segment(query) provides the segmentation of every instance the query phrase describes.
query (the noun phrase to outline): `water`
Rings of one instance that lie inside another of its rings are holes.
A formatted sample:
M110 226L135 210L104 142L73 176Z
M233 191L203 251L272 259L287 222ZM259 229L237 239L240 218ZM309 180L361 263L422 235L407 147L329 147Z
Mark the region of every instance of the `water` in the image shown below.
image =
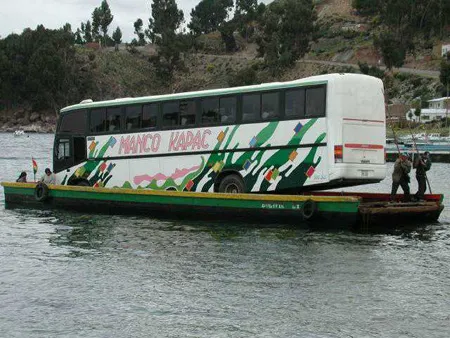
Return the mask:
M410 231L367 235L341 231L315 232L307 229L276 225L263 227L256 224L199 223L193 220L181 222L161 221L148 218L80 214L61 211L4 210L4 190L0 191L0 337L437 337L450 337L450 268L450 207L448 199L439 223L426 225ZM31 174L31 156L36 158L41 174L45 166L50 165L52 137L48 135L32 135L28 138L15 138L9 134L0 134L0 180L14 180L24 168ZM449 193L449 164L434 163L429 176L434 193ZM380 185L354 189L389 192L390 183L388 179ZM413 178L413 192L417 184Z

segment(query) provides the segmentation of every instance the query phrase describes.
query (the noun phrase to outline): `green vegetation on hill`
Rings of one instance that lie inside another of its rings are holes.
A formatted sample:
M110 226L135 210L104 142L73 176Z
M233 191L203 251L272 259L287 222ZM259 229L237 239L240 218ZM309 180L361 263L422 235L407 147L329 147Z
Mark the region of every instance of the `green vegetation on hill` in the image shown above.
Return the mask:
M34 111L57 111L64 106L79 102L87 97L97 100L243 85L274 81L282 81L331 72L359 72L383 78L390 101L405 103L419 96L424 101L445 92L449 78L450 63L443 59L441 63L441 81L382 70L361 61L360 69L297 62L306 55L311 59L333 60L338 56L352 55L353 63L362 59L361 50L381 53L385 65L390 68L402 65L409 52L432 48L433 42L448 36L447 26L450 18L450 2L434 0L418 0L412 5L407 0L353 0L354 12L328 14L340 2L336 0L275 0L267 6L254 0L201 0L192 11L187 31L181 29L184 13L179 9L175 0L153 0L152 13L148 21L138 18L134 24L135 39L125 47L119 47L122 37L119 26L109 35L114 16L106 0L102 0L100 6L93 10L91 17L73 32L69 24L58 30L49 30L39 25L35 30L27 29L20 35L12 34L0 40L0 109L22 105L31 106Z

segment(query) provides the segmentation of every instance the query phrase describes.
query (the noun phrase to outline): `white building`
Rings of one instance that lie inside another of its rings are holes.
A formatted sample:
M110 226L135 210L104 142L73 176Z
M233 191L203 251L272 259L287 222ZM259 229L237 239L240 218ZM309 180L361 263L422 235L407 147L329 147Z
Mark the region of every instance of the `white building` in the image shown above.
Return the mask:
M443 109L450 108L450 97L443 97L441 98L433 99L428 101L429 103L429 108L432 109Z
M447 54L448 53L450 52L450 44L446 44L448 45L442 45L442 57L445 57Z
M432 121L441 119L447 117L450 112L450 97L441 97L443 98L433 99L428 101L430 107L426 109L421 109L420 117L415 115L415 109L410 109L406 114L406 119L409 121L421 122L424 123Z

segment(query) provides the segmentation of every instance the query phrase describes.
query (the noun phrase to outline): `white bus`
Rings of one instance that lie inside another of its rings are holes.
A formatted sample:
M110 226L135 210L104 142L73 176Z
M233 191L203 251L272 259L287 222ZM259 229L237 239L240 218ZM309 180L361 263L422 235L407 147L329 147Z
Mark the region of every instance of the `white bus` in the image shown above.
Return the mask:
M354 74L329 74L292 81L239 87L95 102L88 100L61 110L54 142L54 169L60 184L100 187L117 187L141 189L216 192L266 192L293 193L378 182L384 179L386 174L385 155L385 110L382 80L369 76Z

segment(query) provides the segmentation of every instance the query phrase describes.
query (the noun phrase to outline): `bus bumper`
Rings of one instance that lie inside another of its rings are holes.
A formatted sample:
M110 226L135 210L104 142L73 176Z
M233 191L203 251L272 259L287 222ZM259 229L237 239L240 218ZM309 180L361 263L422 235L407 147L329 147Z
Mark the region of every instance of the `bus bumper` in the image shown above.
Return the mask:
M330 172L330 181L343 179L344 180L362 180L379 181L383 180L386 176L387 168L386 164L372 165L362 165L357 163L353 164L349 164L345 163L340 164L334 164L333 168Z

